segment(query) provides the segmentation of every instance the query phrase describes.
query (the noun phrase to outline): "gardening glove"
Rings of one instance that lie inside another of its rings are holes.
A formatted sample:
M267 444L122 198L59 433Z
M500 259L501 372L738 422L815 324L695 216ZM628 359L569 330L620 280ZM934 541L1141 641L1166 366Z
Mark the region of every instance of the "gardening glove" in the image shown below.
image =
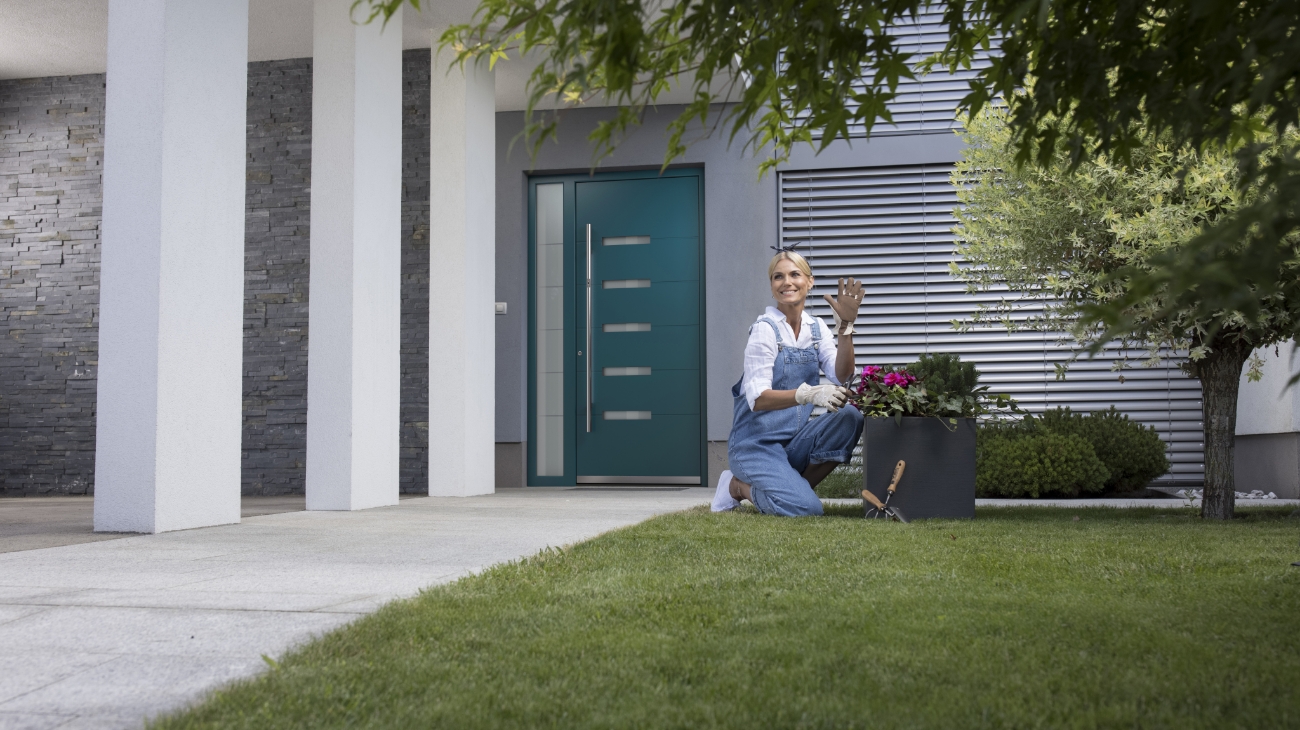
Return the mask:
M843 388L833 385L818 385L814 386L804 383L797 388L795 394L796 402L802 405L811 403L815 406L827 408L832 412L837 411L843 406L847 396L847 391Z
M828 294L823 296L831 307L835 323L835 330L838 335L846 335L854 333L853 323L855 322L864 293L861 283L852 278L846 279L840 278L839 283L838 294L834 299Z

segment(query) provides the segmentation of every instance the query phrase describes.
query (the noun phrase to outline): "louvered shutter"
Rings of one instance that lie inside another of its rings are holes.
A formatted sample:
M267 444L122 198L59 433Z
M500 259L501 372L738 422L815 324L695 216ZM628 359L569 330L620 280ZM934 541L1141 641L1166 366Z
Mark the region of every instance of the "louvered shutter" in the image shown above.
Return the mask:
M1166 442L1173 470L1162 481L1171 484L1198 484L1203 480L1200 385L1172 365L1149 368L1139 365L1117 372L1110 368L1122 353L1112 350L1097 358L1072 363L1065 381L1055 379L1055 363L1067 363L1072 352L1055 335L1037 332L979 329L964 333L953 330L951 321L968 317L981 302L995 301L997 293L971 295L948 272L955 255L952 213L957 198L949 180L951 165L914 166L783 172L780 177L782 243L797 244L814 268L817 281L809 310L831 322L831 313L820 296L832 292L837 278L852 276L865 282L867 290L855 343L859 364L906 364L924 352L952 352L977 365L991 391L1011 393L1031 413L1062 405L1084 412L1115 407L1137 420L1155 427ZM1140 360L1144 352L1131 352L1130 356Z
M968 81L990 64L988 53L979 53L969 69L963 69L951 74L938 70L915 79L901 79L894 98L888 106L894 123L878 122L872 131L872 137L879 137L950 132L960 127L955 120L955 111L959 102L970 90ZM948 39L947 25L942 22L942 10L928 9L921 12L915 21L898 24L890 30L899 48L912 54L910 64L914 65L931 55L942 50ZM850 137L865 137L862 125L849 125Z

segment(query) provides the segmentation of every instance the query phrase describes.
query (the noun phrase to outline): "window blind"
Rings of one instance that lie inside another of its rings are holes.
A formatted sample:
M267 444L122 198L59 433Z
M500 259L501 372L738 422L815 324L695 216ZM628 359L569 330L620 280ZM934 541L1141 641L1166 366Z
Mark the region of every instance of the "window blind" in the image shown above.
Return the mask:
M969 69L962 69L954 73L939 70L911 79L901 79L897 87L895 98L887 105L894 123L878 122L871 132L873 137L919 134L948 133L961 127L955 120L955 111L959 102L970 90L968 81L990 64L988 54L980 52ZM891 31L900 49L913 54L909 63L912 67L932 54L942 50L948 39L948 30L939 9L925 9L914 20L894 26ZM849 126L849 137L865 137L864 126L858 124ZM855 84L855 90L863 90L864 83Z
M867 285L855 342L858 364L907 364L924 352L950 352L978 365L982 384L1013 396L1031 413L1062 405L1084 413L1113 406L1134 419L1155 427L1167 446L1172 469L1161 481L1170 485L1199 484L1203 479L1200 386L1170 362L1154 368L1140 366L1145 351L1128 352L1135 364L1119 372L1111 366L1126 354L1112 347L1093 360L1084 358L1070 364L1065 381L1057 380L1055 364L1069 362L1072 352L1051 333L980 328L965 333L954 330L950 322L970 317L980 303L996 301L997 292L971 294L949 273L949 263L956 260L952 211L958 201L949 180L951 164L783 172L780 176L780 228L783 245L797 244L814 268L817 284L810 299L810 312L832 322L822 294L833 293L837 278L853 276Z

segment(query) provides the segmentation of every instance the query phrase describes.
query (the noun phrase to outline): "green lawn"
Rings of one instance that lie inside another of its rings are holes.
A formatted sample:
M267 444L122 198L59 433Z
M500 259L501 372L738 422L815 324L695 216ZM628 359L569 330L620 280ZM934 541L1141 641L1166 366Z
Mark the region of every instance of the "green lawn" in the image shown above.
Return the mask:
M1230 524L1204 523L1189 510L982 508L976 521L927 521L908 525L854 519L860 510L832 507L828 517L797 520L700 511L664 516L566 549L549 551L389 606L286 657L261 677L235 685L190 712L156 723L158 728L477 727L935 727L1300 727L1300 567L1300 519L1289 518L1290 509L1247 509Z

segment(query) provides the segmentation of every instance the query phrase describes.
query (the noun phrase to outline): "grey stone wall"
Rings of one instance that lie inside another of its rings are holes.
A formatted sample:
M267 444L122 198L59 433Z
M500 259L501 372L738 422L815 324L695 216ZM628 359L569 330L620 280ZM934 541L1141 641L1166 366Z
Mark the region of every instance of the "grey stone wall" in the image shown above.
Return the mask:
M249 64L248 82L243 381L243 493L253 495L291 494L303 492L305 471L309 264L312 59L294 59Z
M97 354L97 322L104 86L102 75L0 81L0 496L59 493L87 494L92 490Z
M430 50L406 50L403 55L403 173L402 228L401 418L400 487L403 493L428 493L427 450L428 426L429 288L430 93Z
M0 81L0 496L93 493L99 246L104 89L103 75ZM304 490L309 260L311 96L311 59L250 63L249 78L245 272L243 486L244 494L297 494ZM429 51L412 50L404 53L401 491L427 490Z

